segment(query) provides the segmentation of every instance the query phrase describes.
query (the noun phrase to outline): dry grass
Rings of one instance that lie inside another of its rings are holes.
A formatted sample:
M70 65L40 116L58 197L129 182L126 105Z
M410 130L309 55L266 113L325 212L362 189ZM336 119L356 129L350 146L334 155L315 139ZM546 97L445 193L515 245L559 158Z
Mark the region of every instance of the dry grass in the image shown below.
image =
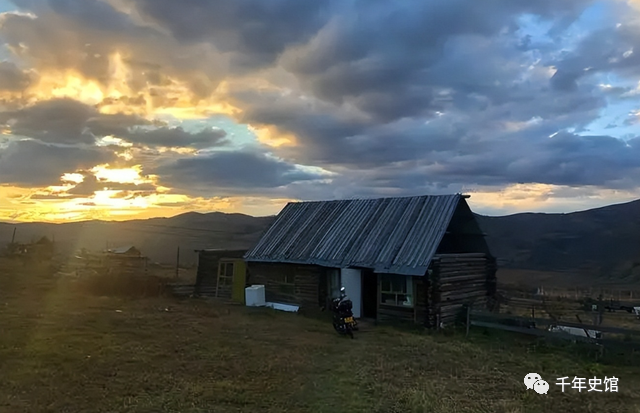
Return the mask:
M263 309L252 309L198 300L179 301L164 297L129 299L84 294L75 282L38 276L37 271L24 273L21 267L0 273L0 412L185 412L479 412L640 412L640 367L628 366L602 366L586 362L570 352L531 347L530 341L509 336L486 336L478 332L466 339L458 335L430 335L384 327L364 328L354 341L337 336L327 321ZM568 390L563 394L554 384L546 396L524 390L523 376L536 371L551 382L564 375L620 377L620 393L580 393Z

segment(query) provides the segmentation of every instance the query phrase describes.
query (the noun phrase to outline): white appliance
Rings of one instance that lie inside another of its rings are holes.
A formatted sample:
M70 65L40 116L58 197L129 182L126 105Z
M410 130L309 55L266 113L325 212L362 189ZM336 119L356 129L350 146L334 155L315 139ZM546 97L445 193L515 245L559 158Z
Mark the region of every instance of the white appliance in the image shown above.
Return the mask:
M346 293L353 303L353 314L355 318L361 318L362 302L362 294L361 289L362 283L361 274L361 270L357 269L343 268L341 270L341 276L342 286L346 289Z
M261 307L266 305L265 292L265 285L253 285L245 288L245 298L246 306L253 307Z

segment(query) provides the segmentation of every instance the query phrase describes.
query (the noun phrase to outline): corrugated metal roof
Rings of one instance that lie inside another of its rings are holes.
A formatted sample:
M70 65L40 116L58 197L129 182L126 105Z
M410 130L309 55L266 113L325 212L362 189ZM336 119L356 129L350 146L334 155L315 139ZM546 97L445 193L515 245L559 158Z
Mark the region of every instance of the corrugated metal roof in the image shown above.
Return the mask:
M128 252L132 249L135 248L133 245L128 245L130 246L124 246L116 248L110 249L109 248L108 252L116 254L124 254Z
M266 262L310 264L341 268L352 267L372 268L376 272L412 275L424 275L449 224L459 202L465 202L462 194L413 197L302 202L289 203L279 214L274 222L254 247L245 254L245 260L251 262Z

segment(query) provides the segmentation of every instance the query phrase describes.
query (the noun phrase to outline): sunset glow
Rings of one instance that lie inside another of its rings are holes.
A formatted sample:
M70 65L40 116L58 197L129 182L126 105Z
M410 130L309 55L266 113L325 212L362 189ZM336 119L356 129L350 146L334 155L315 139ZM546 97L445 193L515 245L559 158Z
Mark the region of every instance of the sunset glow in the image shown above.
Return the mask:
M362 10L353 5L300 11L292 27L283 0L272 15L261 9L252 14L232 3L222 11L205 4L166 5L125 0L59 3L46 0L20 3L20 8L0 14L0 36L4 45L0 65L0 221L49 221L169 216L188 211L223 211L267 215L277 213L289 200L469 193L471 206L479 213L502 214L530 211L565 212L635 199L640 193L640 106L638 52L640 48L640 3L636 0L604 0L567 5L495 7L462 18L459 31L451 23L435 27L427 17L445 21L456 12L415 1L395 6L381 4ZM384 19L392 10L399 18L391 23ZM433 44L425 41L423 28L429 28ZM378 29L389 25L383 38Z

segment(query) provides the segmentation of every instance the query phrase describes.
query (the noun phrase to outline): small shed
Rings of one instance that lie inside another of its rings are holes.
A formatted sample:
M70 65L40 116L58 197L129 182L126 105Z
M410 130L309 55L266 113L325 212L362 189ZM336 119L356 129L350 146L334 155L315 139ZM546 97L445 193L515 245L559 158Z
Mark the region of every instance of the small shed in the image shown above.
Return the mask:
M7 249L8 255L12 257L19 257L27 261L47 261L53 259L55 243L48 238L48 237L44 236L37 241L28 244L14 243L8 244Z
M288 203L258 242L244 256L247 263L248 283L266 285L266 301L298 305L301 310L319 308L338 295L340 287L344 286L354 305L354 317L381 320L404 320L431 327L452 323L466 304L481 307L491 306L496 292L496 260L491 254L473 213L466 201L467 195L448 195L304 202Z
M244 292L246 285L246 267L243 256L248 250L209 249L195 250L198 255L198 263L194 295L209 296L232 300L244 304L245 299Z
M138 257L142 256L142 255L141 251L134 246L130 245L126 245L128 246L125 246L109 249L107 251L108 254L115 254L123 256L133 256Z
M148 257L144 256L140 250L134 246L130 245L108 249L102 257L102 265L107 269L108 273L125 273L134 275L137 274L146 274L148 269Z

